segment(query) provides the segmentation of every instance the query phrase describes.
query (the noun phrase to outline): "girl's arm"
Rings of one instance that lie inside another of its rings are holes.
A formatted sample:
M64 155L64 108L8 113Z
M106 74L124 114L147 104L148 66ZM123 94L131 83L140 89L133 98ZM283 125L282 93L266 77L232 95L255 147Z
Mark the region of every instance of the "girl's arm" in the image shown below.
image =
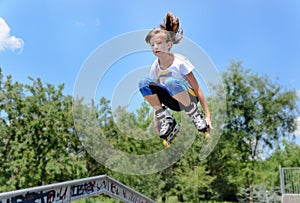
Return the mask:
M186 76L194 91L197 96L204 111L206 118L206 120L211 129L213 129L212 126L211 121L211 117L209 109L204 95L202 90L199 85L192 71L186 75Z

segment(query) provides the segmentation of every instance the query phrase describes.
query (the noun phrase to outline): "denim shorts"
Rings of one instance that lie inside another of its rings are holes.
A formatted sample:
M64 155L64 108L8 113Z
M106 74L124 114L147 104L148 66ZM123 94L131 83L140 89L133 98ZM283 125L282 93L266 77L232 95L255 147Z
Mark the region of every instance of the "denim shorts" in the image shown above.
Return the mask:
M183 108L182 104L177 101L177 100L173 98L173 96L181 92L189 90L186 84L182 81L174 77L171 77L166 80L165 81L164 85L158 83L153 80L153 79L147 77L140 80L139 85L139 89L143 97L155 94L157 95L161 103L162 104L166 106L175 111L181 111ZM196 103L198 102L198 98L189 93L191 101Z

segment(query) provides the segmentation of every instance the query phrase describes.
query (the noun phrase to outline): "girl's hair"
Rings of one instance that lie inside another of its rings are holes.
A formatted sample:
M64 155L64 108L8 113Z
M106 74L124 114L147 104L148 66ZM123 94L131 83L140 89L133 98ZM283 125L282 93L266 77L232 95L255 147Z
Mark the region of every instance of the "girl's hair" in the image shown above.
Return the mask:
M183 37L183 30L180 28L179 23L179 18L173 15L172 13L168 12L164 20L164 23L160 24L160 26L159 28L155 28L148 33L145 39L145 40L148 44L150 43L150 39L155 35L159 33L164 33L166 36L166 41L172 41L173 44L178 44Z

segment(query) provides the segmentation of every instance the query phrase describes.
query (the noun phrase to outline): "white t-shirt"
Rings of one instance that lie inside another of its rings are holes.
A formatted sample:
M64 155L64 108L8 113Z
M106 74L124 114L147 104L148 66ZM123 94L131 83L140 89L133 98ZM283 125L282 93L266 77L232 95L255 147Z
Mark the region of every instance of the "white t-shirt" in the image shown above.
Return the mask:
M194 68L194 67L189 60L185 57L179 54L174 54L174 60L171 66L168 68L164 70L161 69L157 58L151 66L150 73L150 77L155 80L159 82L160 84L164 85L164 81L169 77L175 77L181 80L190 88L192 88L186 77L187 74L191 72Z

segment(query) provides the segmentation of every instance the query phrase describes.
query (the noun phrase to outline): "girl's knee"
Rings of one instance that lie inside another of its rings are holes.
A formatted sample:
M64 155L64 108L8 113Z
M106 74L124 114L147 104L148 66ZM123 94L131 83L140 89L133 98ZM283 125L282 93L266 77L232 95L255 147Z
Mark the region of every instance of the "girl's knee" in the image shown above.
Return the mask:
M172 96L177 94L179 93L187 90L187 88L184 82L176 78L172 77L170 78L169 78L165 81L165 85L167 88L172 94Z
M150 78L146 77L144 78L142 78L139 82L138 84L139 88L142 88L146 86L149 86L151 82L155 82Z
M148 96L153 94L151 88L150 89L150 84L154 82L151 78L146 77L142 79L141 79L138 84L140 92L141 92L144 97L147 96Z

